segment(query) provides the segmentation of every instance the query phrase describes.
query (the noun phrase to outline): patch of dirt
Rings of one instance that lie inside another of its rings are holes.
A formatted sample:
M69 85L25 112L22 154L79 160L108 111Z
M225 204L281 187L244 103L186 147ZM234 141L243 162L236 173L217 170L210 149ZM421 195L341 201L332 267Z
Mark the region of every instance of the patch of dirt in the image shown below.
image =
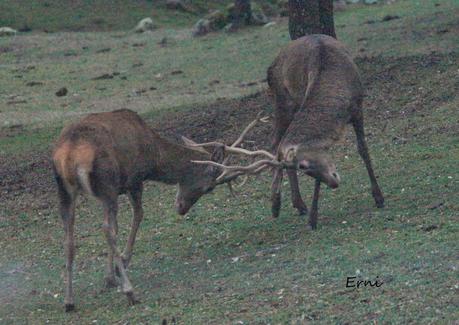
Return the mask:
M368 92L365 104L366 124L383 133L386 126L380 121L385 121L386 125L392 119L426 115L442 103L454 97L458 84L450 75L455 72L459 58L459 54L441 54L434 53L427 55L400 58L366 57L356 59ZM235 140L245 126L262 110L266 115L272 113L272 104L266 90L254 95L234 100L220 100L208 105L183 112L167 114L159 120L148 121L154 128L167 137L178 139L178 133L199 142L217 140L229 143ZM0 193L2 204L7 210L17 213L28 211L39 211L44 214L56 207L55 184L52 176L49 150L45 152L24 153L13 157L0 157ZM247 146L266 148L270 147L271 123L266 123L254 129L247 137ZM423 76L429 77L435 82L443 82L439 92L420 88ZM2 129L0 137L14 136L22 132L22 128ZM402 134L405 139L413 135ZM412 96L406 96L411 90Z

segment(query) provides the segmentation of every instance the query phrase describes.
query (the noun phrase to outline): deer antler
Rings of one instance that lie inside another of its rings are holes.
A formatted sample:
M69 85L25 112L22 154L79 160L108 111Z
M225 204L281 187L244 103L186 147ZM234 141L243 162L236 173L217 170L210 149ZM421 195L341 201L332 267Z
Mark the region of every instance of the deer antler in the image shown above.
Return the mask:
M261 118L259 113L256 119L249 124L243 131L236 141L231 145L229 146L219 142L214 141L205 143L195 144L192 146L205 147L213 147L215 146L224 147L225 151L230 153L244 155L251 157L261 156L265 158L245 166L239 165L227 165L229 158L226 158L221 164L213 161L201 161L193 160L192 163L210 165L223 169L223 171L216 179L217 184L228 183L243 175L253 175L261 172L269 167L282 168L296 168L291 159L279 161L276 156L265 150L256 150L252 151L237 146L242 143L244 138L247 134L259 121L263 122L267 122L268 117ZM231 186L229 190L233 193ZM242 182L245 183L246 179Z
M244 138L250 130L254 128L259 121L265 123L269 120L269 116L261 117L261 111L257 115L256 119L251 122L243 131L239 137L238 137L234 143L229 146L217 141L210 142L204 143L198 143L192 144L189 146L200 147L224 147L225 151L230 153L241 154L251 156L264 156L270 159L275 159L275 156L267 151L263 150L259 150L253 151L248 150L238 147L237 146L243 142ZM222 163L224 165L228 162L229 158L228 156Z
M239 186L242 186L246 182L248 177L247 174L255 174L260 172L270 165L266 164L267 160L264 160L261 164L260 162L247 166L226 166L230 158L229 156L220 164L210 161L192 161L195 163L212 165L224 169L223 173L217 177L217 184L227 183L230 189L230 192L234 195L233 188L230 183L240 176L245 175L246 177ZM229 146L217 141L190 145L197 147L208 147L219 146L224 147L225 151L229 153L239 154L251 156L263 156L268 158L272 161L275 161L275 156L264 150L258 150L252 151L238 147L243 142L246 135L255 127L258 122L267 123L269 116L261 117L261 112L259 112L255 120L254 120L245 128L237 139Z

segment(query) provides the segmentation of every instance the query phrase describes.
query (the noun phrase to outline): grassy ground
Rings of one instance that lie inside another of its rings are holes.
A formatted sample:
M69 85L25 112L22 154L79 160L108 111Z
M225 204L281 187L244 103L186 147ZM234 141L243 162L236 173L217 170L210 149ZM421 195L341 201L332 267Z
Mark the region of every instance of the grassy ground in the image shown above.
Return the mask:
M122 32L104 33L68 33L38 34L0 39L0 51L2 55L0 77L0 128L21 125L34 125L38 127L77 115L123 107L127 107L142 112L168 110L172 107L185 107L214 101L220 98L235 98L255 92L265 87L266 70L281 47L289 41L284 20L272 28L254 28L232 35L215 34L193 40L188 29L164 29L151 34L135 35ZM396 5L379 7L362 7L338 13L336 19L338 35L357 55L364 56L382 55L387 56L403 56L434 51L447 52L458 50L458 25L454 23L458 10L455 1L446 1L439 7L434 6L435 1L402 1ZM64 97L55 97L55 92L64 85L70 93ZM383 16L399 14L400 19L381 23ZM166 48L158 44L165 36L169 40ZM105 74L111 75L106 80L92 80ZM365 24L369 20L374 20L375 24Z
M298 217L290 206L287 187L281 217L273 221L269 216L268 175L254 180L233 200L224 187L200 200L186 217L177 216L173 210L174 188L148 182L144 202L146 218L141 227L129 276L142 303L130 308L120 292L102 290L106 246L101 230L101 210L93 200L82 199L78 209L75 293L78 312L70 314L63 313L62 280L63 263L62 234L47 157L50 139L56 136L63 118L98 109L96 105L80 111L79 107L104 102L107 109L125 101L128 90L153 81L167 100L147 105L143 94L123 104L137 109L157 128L167 133L176 131L200 140L208 138L230 139L260 110L271 111L270 101L263 92L243 99L234 98L256 91L235 85L264 78L264 69L287 38L285 21L272 29L256 29L233 35L212 35L200 40L183 39L164 49L149 40L132 39L128 42L148 42L130 55L132 44L123 49L122 41L113 37L116 33L55 36L65 44L88 39L102 47L111 46L111 52L66 57L44 46L53 39L45 35L28 36L15 41L24 45L4 56L7 67L0 79L2 95L13 90L24 94L29 102L22 107L24 114L13 116L22 109L2 103L1 116L10 122L0 133L0 192L2 196L0 210L0 323L146 324L163 322L185 324L380 323L449 324L459 320L457 244L459 177L459 124L457 82L459 56L457 46L457 6L453 1L435 2L401 1L386 7L362 7L337 16L339 35L355 52L368 92L365 104L368 140L377 173L386 197L387 207L381 210L374 208L364 167L356 152L351 132L333 154L343 179L342 187L333 191L324 189L320 206L319 229L311 233L305 229L306 220ZM89 81L89 76L122 68L130 56L141 57L145 70L126 73L128 80ZM30 80L44 80L46 91L18 83L15 89L10 72L30 64L35 65ZM70 103L70 98L57 99L51 91L64 81L82 92L80 105ZM345 287L347 276L357 276L363 279L383 279L383 287L352 290ZM126 237L130 216L127 200L121 197L120 225L122 238ZM265 145L270 128L264 126L251 138ZM178 69L185 71L157 82L152 75ZM194 95L179 103L183 89L192 79ZM223 81L210 91L205 89L214 72ZM302 177L302 190L309 198L312 182ZM386 13L399 14L401 19L380 23ZM76 70L74 81L63 72ZM161 62L162 70L156 71L154 62ZM108 87L101 95L94 87ZM209 70L199 67L204 62L209 65ZM0 47L11 45L0 39ZM364 25L368 18L378 22ZM228 98L214 102L215 96ZM172 57L177 52L186 57Z
M3 0L0 4L0 26L9 26L19 29L27 27L34 31L46 31L53 32L66 30L71 31L95 31L128 30L132 29L138 21L146 17L152 17L157 27L188 26L194 23L199 17L208 11L222 8L231 1L224 0L210 1L196 0L187 2L188 11L166 9L165 0L137 0L133 1L113 0L99 0L95 1L83 0L62 1L56 0L48 0L44 1L36 0Z

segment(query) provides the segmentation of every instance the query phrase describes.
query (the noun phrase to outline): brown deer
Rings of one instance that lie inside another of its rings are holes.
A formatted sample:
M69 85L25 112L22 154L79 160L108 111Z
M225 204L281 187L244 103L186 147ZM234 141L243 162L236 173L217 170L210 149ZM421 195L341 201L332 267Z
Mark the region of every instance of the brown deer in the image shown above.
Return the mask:
M293 41L283 49L268 69L268 83L275 102L274 125L272 147L273 154L263 150L250 151L240 148L225 146L225 151L252 156L261 156L265 157L247 166L229 166L211 161L193 161L199 164L206 164L223 169L226 177L236 177L243 174L256 174L272 166L274 170L272 185L272 217L278 217L281 204L281 187L284 169L286 168L291 189L293 206L302 214L307 214L307 208L301 197L296 170L302 170L308 175L316 179L309 224L313 230L317 227L318 204L321 182L332 188L339 187L340 177L326 152L330 147L341 139L347 125L352 123L357 139L358 151L366 166L370 179L374 199L378 208L384 207L384 199L374 174L364 134L362 103L364 92L358 71L349 53L342 43L329 36L323 35L309 35ZM220 147L222 143L210 142L197 145Z
M359 74L350 54L342 43L329 36L323 35L309 35L291 42L281 51L268 70L268 83L275 102L274 125L272 148L280 160L294 161L297 167L316 179L309 225L314 229L317 223L317 209L321 181L333 188L339 187L340 179L335 166L326 153L330 146L341 139L347 124L352 124L357 138L358 151L366 166L370 180L374 199L378 208L383 208L384 199L374 174L364 134L362 103L364 91ZM296 169L286 169L291 189L293 206L302 214L307 214L307 208L300 194ZM280 189L284 170L277 167L274 172L272 187L272 211L274 218L279 215L281 200L281 193Z
M134 112L125 109L111 112L92 114L64 128L52 154L55 178L58 186L58 193L60 204L60 213L64 224L66 264L65 279L65 308L67 312L74 309L74 298L72 284L72 268L75 252L74 237L75 203L79 194L84 193L94 196L102 203L104 214L103 228L109 248L105 280L107 286L116 286L115 273L121 277L122 292L126 294L130 304L136 303L132 286L127 276L126 271L132 256L137 231L143 218L142 201L143 180L153 180L168 184L179 184L176 199L176 209L179 214L185 214L202 195L211 192L216 185L229 182L239 175L220 174L220 168L195 164L191 160L209 160L215 163L222 163L224 158L224 148L220 146L211 154L202 148L196 148L195 143L183 137L184 144L178 144L164 139L154 131ZM133 209L133 220L125 249L122 254L117 248L117 212L118 206L117 201L119 194L127 194ZM241 143L245 135L255 124L251 123L233 145L234 147Z

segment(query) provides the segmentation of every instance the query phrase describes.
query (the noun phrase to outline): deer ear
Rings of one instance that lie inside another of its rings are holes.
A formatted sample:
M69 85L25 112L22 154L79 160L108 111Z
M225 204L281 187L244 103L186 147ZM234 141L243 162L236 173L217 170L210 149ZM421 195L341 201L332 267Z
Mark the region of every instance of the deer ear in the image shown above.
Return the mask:
M283 158L285 161L290 162L294 161L296 159L297 151L298 150L297 146L290 146L284 149Z
M211 160L218 163L222 163L225 157L225 151L223 146L219 146L215 148L211 156Z
M181 136L182 141L184 142L185 146L190 147L195 150L200 151L200 152L208 154L209 152L204 149L204 148L197 146L196 147L197 143L190 139L185 137L186 136Z

